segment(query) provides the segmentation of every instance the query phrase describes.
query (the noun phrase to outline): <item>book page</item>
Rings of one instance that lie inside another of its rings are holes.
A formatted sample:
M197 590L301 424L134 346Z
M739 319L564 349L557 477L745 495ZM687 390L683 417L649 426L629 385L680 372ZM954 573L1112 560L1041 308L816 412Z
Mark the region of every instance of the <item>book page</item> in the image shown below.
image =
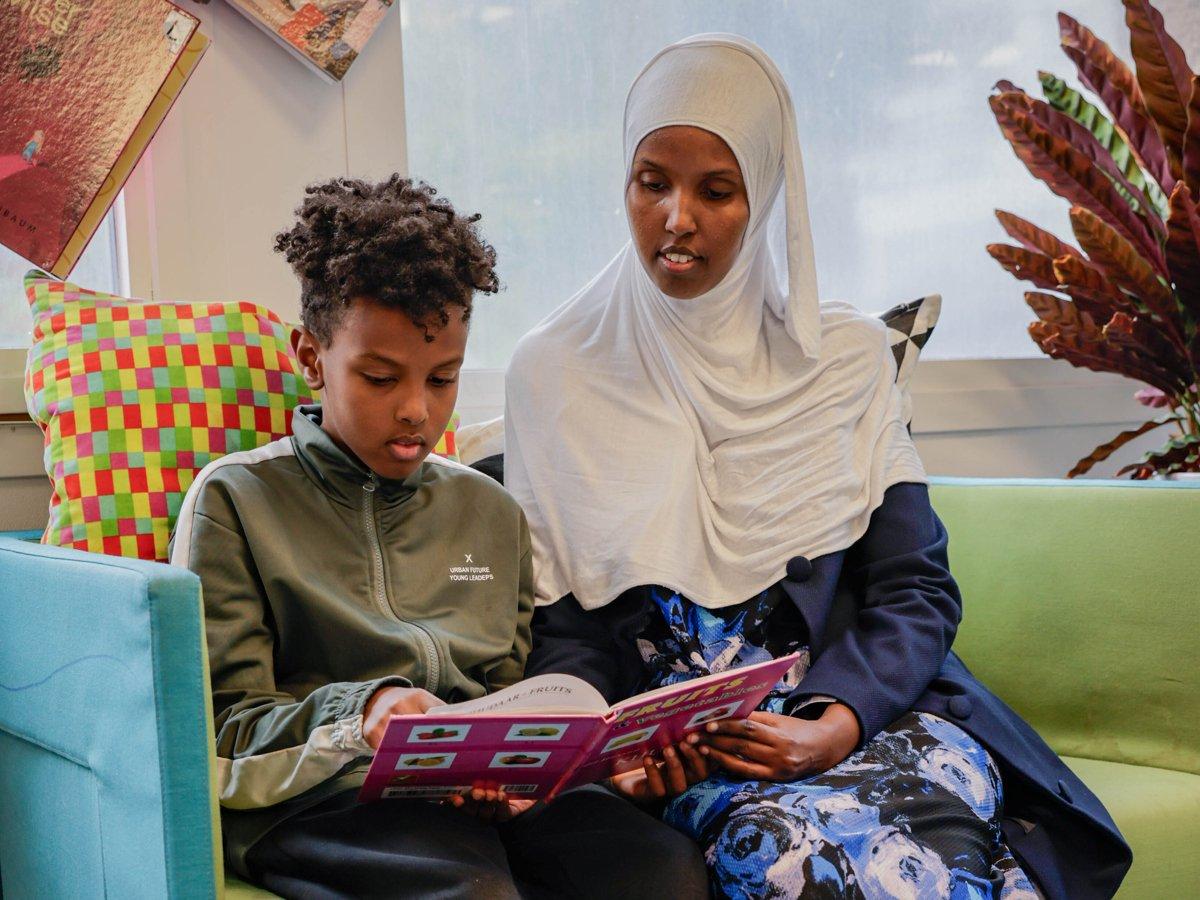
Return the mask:
M595 688L575 676L551 674L536 676L479 699L431 708L426 714L435 716L490 714L502 714L518 710L527 711L605 714L609 705Z
M781 658L669 685L634 697L615 705L605 718L606 727L596 733L589 751L557 790L641 768L644 755L658 756L664 747L679 743L687 735L703 729L709 722L725 719L741 719L750 715L783 675L799 658L796 653Z
M359 795L360 801L383 799L436 799L461 794L475 787L499 787L515 797L537 799L547 796L565 777L604 725L608 709L602 694L582 680L570 675L547 675L531 678L488 696L458 704L433 707L423 715L392 716Z
M551 714L525 711L461 716L438 714L439 707L427 715L393 716L360 793L360 799L437 799L464 793L475 787L501 788L516 798L535 799L547 796L571 770L584 748L591 746L597 731L605 727L601 714Z

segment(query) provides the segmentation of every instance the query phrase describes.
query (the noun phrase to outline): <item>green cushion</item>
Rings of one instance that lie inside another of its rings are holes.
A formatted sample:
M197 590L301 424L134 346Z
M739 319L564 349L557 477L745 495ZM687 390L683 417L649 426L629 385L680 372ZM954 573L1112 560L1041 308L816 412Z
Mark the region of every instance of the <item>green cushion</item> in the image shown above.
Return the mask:
M250 900L250 898L273 898L278 896L266 890L242 881L232 875L227 875L225 879L225 890L224 895L227 900Z
M1064 761L1103 801L1133 849L1134 864L1118 895L1119 900L1127 900L1193 896L1200 894L1200 856L1195 852L1200 843L1200 776L1189 773L1096 760L1064 757Z
M1196 623L1200 605L1194 551L1200 530L1200 489L1169 483L939 479L932 486L933 503L949 530L951 565L964 595L964 619L953 647L984 683L1018 711L1061 755L1136 764L1200 774L1200 715L1195 713L1200 692L1200 654L1196 653Z

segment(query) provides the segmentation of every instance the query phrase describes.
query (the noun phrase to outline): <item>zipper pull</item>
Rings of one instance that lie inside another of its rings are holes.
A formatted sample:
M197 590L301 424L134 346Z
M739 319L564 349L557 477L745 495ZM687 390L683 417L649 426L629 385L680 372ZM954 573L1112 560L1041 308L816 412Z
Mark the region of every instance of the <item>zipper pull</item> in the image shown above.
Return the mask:
M374 493L377 488L377 484L373 475L370 480L363 484L363 490L368 493Z

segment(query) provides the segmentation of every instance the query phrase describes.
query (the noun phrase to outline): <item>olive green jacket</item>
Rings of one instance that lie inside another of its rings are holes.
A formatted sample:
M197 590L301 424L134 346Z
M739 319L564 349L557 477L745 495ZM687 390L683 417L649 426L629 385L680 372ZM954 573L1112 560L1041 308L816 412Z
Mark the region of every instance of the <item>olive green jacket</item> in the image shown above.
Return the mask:
M533 600L529 534L519 505L492 479L456 463L431 457L405 481L382 480L340 449L320 426L320 406L298 407L293 420L294 436L216 460L200 472L184 499L172 543L171 563L196 571L202 581L216 733L218 786L228 859L245 876L244 851L276 823L337 792L360 786L373 753L363 738L363 707L375 689L388 685L423 687L450 703L475 697L520 680L529 647Z

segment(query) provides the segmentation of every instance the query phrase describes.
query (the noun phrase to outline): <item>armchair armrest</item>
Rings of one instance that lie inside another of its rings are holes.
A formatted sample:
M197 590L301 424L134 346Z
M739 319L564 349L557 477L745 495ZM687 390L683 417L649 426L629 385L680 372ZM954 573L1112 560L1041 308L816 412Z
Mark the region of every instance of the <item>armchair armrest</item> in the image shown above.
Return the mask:
M0 793L0 876L6 896L212 897L222 883L217 811L210 780L213 740L199 582L192 573L165 565L98 555L0 538Z

